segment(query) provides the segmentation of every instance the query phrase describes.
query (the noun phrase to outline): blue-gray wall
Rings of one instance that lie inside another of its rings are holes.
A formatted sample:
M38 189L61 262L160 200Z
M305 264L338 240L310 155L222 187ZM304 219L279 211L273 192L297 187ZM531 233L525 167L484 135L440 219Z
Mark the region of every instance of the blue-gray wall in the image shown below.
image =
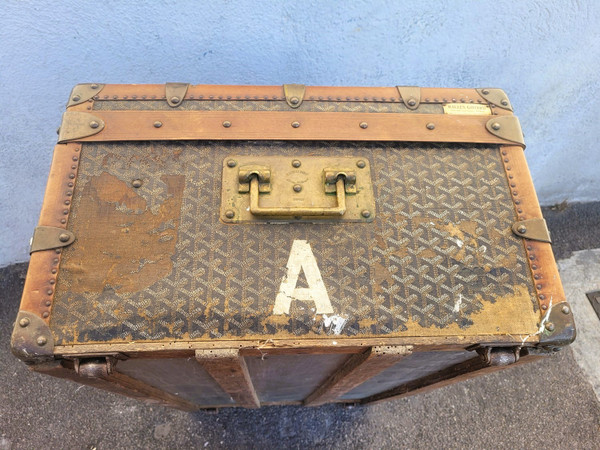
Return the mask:
M501 87L507 92L524 129L528 146L526 154L542 204L600 199L598 133L600 50L598 35L600 2L541 0L525 2L495 1L320 1L231 1L211 2L189 1L3 1L0 10L0 233L0 265L26 260L29 236L37 222L57 127L72 85L82 82L125 83L162 83L168 81L225 84L279 84L293 82L318 85L485 87Z

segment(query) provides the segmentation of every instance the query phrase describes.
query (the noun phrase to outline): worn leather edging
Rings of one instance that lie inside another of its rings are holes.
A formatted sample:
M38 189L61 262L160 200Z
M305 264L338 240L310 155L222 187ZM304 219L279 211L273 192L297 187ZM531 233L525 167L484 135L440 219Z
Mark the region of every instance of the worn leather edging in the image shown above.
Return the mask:
M66 229L78 170L81 144L77 143L56 144L39 221L39 226L48 226ZM63 248L33 252L31 256L20 306L20 313L29 313L39 317L47 326L49 323ZM18 335L22 333L28 333L33 328L20 326L17 322L13 335L13 343L23 342L23 336ZM50 348L52 336L48 335L47 342L39 346ZM13 347L13 352L19 355L19 349Z
M545 339L544 345L552 345L547 336L549 330L558 337L561 331L553 328L558 325L548 321L554 308L562 309L566 306L564 314L571 321L565 320L560 323L570 323L572 341L575 336L575 329L572 325L572 314L566 301L564 292L550 243L523 239L523 244L526 252L540 310L539 334ZM542 213L524 154L523 149L516 146L500 146L500 152L516 213L519 221L537 218L543 218ZM568 340L563 335L557 345L565 345Z
M87 141L102 142L111 141L164 140L308 140L458 142L505 144L510 142L489 132L486 127L489 116L471 116L440 114L349 113L343 112L253 111L94 111L89 120L100 119L106 126L97 134L77 138L76 141Z

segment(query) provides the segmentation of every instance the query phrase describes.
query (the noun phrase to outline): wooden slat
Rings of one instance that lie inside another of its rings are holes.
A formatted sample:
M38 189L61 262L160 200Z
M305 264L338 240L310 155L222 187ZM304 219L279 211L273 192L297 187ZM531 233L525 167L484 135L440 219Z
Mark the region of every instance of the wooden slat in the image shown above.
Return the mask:
M411 348L406 346L374 346L365 352L351 356L348 360L303 402L307 406L317 406L329 402L334 401L347 392L358 386L411 353Z
M196 350L196 359L221 387L225 391L232 397L238 406L249 408L256 408L260 407L260 402L253 386L244 358L239 354L239 350L235 349L218 349L213 350Z
M199 409L199 406L179 397L161 390L129 376L116 372L110 374L97 377L85 377L77 374L73 367L68 366L72 362L68 361L55 361L51 363L31 366L32 370L50 375L59 378L67 379L82 384L113 392L150 403L173 407L179 409L186 411L194 411Z
M359 402L364 403L373 403L422 393L461 381L473 378L484 374L491 373L508 368L502 365L490 366L482 357L475 357L475 358L453 365L433 374L414 380L392 389L366 397ZM511 367L534 361L542 357L538 355L524 355L516 362L507 367Z
M509 142L488 132L485 126L492 116L470 116L435 114L349 113L336 112L259 111L94 111L93 115L105 122L104 130L91 136L75 139L73 141L96 141L185 140L317 140L359 141L462 142L500 144ZM227 128L222 125L226 121L232 125ZM428 129L426 124L433 124L435 129ZM155 127L156 121L162 124L159 128ZM300 125L296 127L291 124L296 122ZM69 120L67 111L65 120Z

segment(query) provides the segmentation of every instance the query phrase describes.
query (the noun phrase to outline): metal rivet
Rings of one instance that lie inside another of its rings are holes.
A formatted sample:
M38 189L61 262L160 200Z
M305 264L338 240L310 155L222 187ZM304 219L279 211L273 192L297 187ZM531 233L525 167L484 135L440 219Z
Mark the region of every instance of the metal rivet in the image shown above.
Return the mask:
M227 128L231 127L231 122L229 121L224 121L222 124L223 127Z
M295 97L293 97L290 99L290 103L294 104L294 105L299 103L299 98Z
M52 302L51 304L51 301L46 301L45 304L47 306L51 306Z
M153 125L155 128L159 128L162 127L163 123L160 121L155 121L153 124Z
M73 182L69 182L68 185L68 187L73 187L74 185L74 183Z
M63 215L68 215L69 214L69 210L65 209L64 211L63 209Z
M366 210L363 210L361 213L362 217L367 218L369 218L371 215L370 211Z
M52 285L53 285L57 282L53 279L52 279L48 281L50 282L49 283Z
M57 272L57 270L56 269L52 269L51 272L52 274L56 274Z
M537 265L532 265L532 269L535 270L537 270L538 266L537 268Z
M531 251L532 250L532 246L527 246L527 250Z
M70 201L68 200L67 200L63 203L66 205L70 205Z
M515 186L516 188L516 184L515 183L511 183L510 186L514 188Z
M482 92L482 94L487 95L489 94L489 90L485 89L483 89Z
M416 101L414 98L410 98L407 103L410 106L415 106L417 102Z
M89 124L90 127L94 129L99 127L99 123L96 121L91 121Z
M364 160L359 160L356 164L358 168L363 168L367 165L366 164Z
M47 295L51 295L53 294L53 290L51 289L49 289L46 291Z
M65 233L61 233L59 236L59 240L62 242L67 242L70 238L70 236L69 235Z
M547 322L545 325L545 328L549 331L553 331L555 329L555 325L551 322Z
M94 83L95 84L91 84L90 87L93 89L97 89L99 87L98 84Z
M298 128L300 125L301 124L297 121L295 121L291 123L291 126L294 128Z
M43 318L45 318L49 317L49 312L44 312L42 315Z
M171 102L172 103L176 104L180 102L180 98L175 96L173 98L172 96L170 100Z
M297 184L293 186L293 190L296 192L301 192L302 188L302 186L298 184Z
M503 106L507 106L508 105L508 101L506 100L502 100L501 103Z
M491 128L494 130L498 130L502 127L501 126L498 122L494 122L493 124L492 122Z
M519 226L517 231L522 234L526 233L527 231L527 230L526 226L522 225L520 226Z
M535 255L530 255L529 258L531 260L535 260Z
M431 123L427 123L426 128L429 130L434 130L435 128L435 124L430 122Z
M77 95L73 97L72 100L76 102L80 100L80 96Z
M227 161L227 166L231 168L235 167L237 164L238 163L234 160L231 159Z
M225 214L225 217L229 219L230 219L234 218L235 214L234 211L230 210L227 210Z
M502 151L502 155L507 155L507 152L506 151Z
M70 179L74 179L75 178L75 174L69 174L69 177Z
M564 314L568 314L570 313L570 309L567 305L563 306L561 310Z
M534 275L534 278L537 280L541 278L539 274L535 274L537 275Z
M67 223L66 222L66 218L65 220L64 218L59 221L63 224Z
M19 321L19 325L22 327L27 327L30 323L30 319L28 318L23 318Z
M536 289L541 290L542 289L542 285L541 284L537 284L539 285L536 285Z
M541 309L543 310L547 310L548 306L546 304L542 304L544 305L541 305Z
M540 296L539 294L539 298L542 300L545 300L545 295L541 294Z
M61 249L57 248L56 250L55 248L55 253L58 254L60 254L62 252Z
M77 167L76 165L72 165L71 168L72 169L74 170L78 168Z
M132 181L132 186L135 188L139 188L141 187L143 183L142 180L138 179L136 179Z
M298 160L293 160L292 162L292 166L295 168L299 168L301 166L301 162Z
M368 124L366 122L362 122L359 124L360 128L364 129L368 128Z
M40 346L44 346L47 342L47 338L43 336L41 336L37 338L37 344Z

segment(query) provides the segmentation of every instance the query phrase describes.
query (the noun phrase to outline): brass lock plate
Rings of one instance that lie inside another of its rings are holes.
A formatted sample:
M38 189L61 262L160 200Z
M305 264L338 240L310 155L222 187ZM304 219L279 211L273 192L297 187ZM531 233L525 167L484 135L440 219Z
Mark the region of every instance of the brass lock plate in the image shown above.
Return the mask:
M290 157L253 155L255 156L228 156L223 161L222 191L220 215L221 220L226 223L315 222L329 221L336 222L370 222L374 220L376 213L369 160L359 157L335 157L305 156L296 158Z

